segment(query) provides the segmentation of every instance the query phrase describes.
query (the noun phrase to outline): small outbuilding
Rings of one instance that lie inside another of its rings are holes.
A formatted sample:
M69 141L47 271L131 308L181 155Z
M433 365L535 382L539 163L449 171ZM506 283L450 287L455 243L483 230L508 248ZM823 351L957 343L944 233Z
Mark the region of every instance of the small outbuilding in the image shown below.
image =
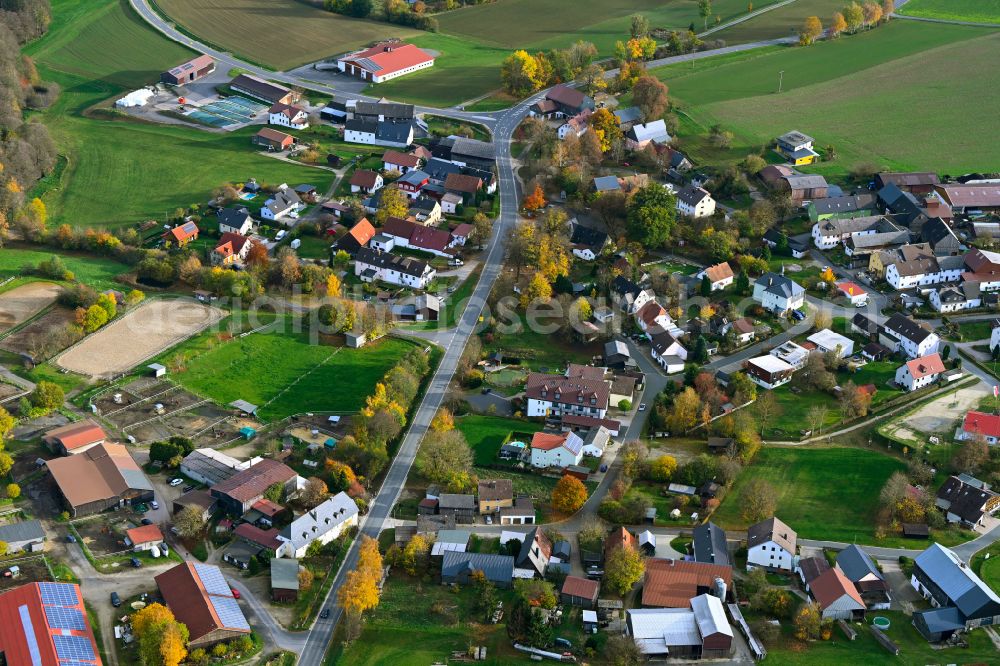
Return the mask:
M272 597L272 601L286 603L296 601L298 597L299 585L298 575L300 567L298 559L288 558L282 558L278 559L272 558L270 569Z

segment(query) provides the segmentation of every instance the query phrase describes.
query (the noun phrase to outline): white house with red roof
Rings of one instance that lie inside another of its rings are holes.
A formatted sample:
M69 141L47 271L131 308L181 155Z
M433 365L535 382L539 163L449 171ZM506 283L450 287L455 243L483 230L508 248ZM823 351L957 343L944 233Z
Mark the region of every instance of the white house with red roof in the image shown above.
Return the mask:
M575 432L550 433L542 432L535 432L531 442L531 465L538 468L555 467L563 468L572 465L578 465L582 462L584 442Z
M850 281L842 281L835 284L837 289L848 299L853 306L857 307L861 307L868 303L868 294L864 289L855 283Z
M413 45L400 42L381 42L369 48L348 54L337 60L338 69L342 72L373 83L381 83L414 72L433 67L435 60L434 56Z
M897 369L895 380L898 385L911 392L925 387L933 383L946 370L938 352L928 355L912 359Z
M978 411L968 411L961 426L956 432L955 439L962 441L972 439L981 435L989 445L996 445L1000 440L1000 415L990 414Z
M707 267L695 275L696 280L703 280L707 275L711 285L711 291L721 290L731 285L734 281L734 273L728 261Z
M281 126L299 130L305 129L309 127L308 116L307 112L300 107L279 102L270 107L268 112L269 116L268 124Z

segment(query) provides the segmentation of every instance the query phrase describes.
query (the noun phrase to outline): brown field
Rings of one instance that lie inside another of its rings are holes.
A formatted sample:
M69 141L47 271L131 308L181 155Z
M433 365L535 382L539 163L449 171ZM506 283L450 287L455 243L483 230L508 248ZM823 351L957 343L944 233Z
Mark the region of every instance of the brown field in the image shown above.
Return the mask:
M136 309L91 335L56 359L56 364L61 368L95 378L113 376L127 371L145 360L191 336L222 318L224 311L201 304L191 299L149 300Z
M9 291L0 294L0 334L26 321L55 301L62 289L58 284L45 282L35 282L19 286Z
M21 355L28 355L37 363L44 361L60 352L75 341L74 335L66 326L74 320L74 313L70 308L57 307L0 341L0 349Z
M331 13L297 0L157 0L158 7L178 24L205 41L264 65L283 70L343 53L389 37L407 38L426 33L405 27L381 22L355 19Z

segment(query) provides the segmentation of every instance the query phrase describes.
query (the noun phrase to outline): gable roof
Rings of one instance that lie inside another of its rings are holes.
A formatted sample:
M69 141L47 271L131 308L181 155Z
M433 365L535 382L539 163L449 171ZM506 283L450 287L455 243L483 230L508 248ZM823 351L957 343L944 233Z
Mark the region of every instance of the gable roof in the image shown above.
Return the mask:
M338 528L352 518L359 514L359 510L354 500L344 492L340 492L298 517L287 526L280 533L281 540L291 542L292 547L296 550L309 544L316 539L333 530Z
M370 189L376 186L377 182L380 178L380 174L371 170L361 169L354 172L350 181L351 185Z
M356 261L365 264L382 268L389 268L414 277L421 277L427 272L429 265L421 260L411 257L407 257L387 252L383 252L366 247L362 247L357 251Z
M101 666L102 661L79 586L71 583L34 582L23 584L0 594L0 647L6 664L38 666Z
M269 108L268 113L274 115L282 115L290 120L294 120L298 115L306 113L305 110L298 106L277 102Z
M732 585L732 567L724 565L670 559L650 558L646 560L646 567L642 593L642 606L649 606L675 608L688 608L691 599L698 595L700 589L713 589L716 578L721 578L729 589Z
M299 590L299 585L298 574L300 569L299 560L288 558L271 558L270 563L271 589L294 590Z
M818 200L811 202L818 214L832 214L859 211L864 209L873 207L875 200L875 195L866 192L866 194L832 197Z
M620 107L615 110L614 113L620 124L623 123L635 122L641 120L642 116L641 110L635 106L631 106L629 107Z
M182 242L197 236L199 232L197 224L192 221L188 221L174 227L163 234L163 238L173 240L177 242Z
M381 116L390 118L412 120L414 115L414 105L410 104L395 102L389 102L383 99L375 102L371 102L362 100L356 100L354 106L354 115L371 116Z
M831 568L825 556L816 556L799 559L799 566L803 579L807 585Z
M882 581L883 576L870 556L857 545L851 544L837 554L836 563L847 578L853 582L859 581L867 576L873 575Z
M939 374L946 370L938 353L928 355L911 360L906 362L907 370L911 377L916 380L929 376Z
M514 557L506 555L445 551L443 555L441 574L443 578L453 578L464 572L471 573L478 570L483 572L488 580L501 583L509 583L513 577L514 567Z
M46 465L59 488L69 504L76 507L92 502L119 497L128 490L152 491L153 487L139 466L132 458L127 448L123 445L105 442L76 455L47 461Z
M762 274L755 282L755 285L759 285L764 287L765 291L784 298L789 299L804 293L805 289L800 285L789 278L772 272Z
M239 502L247 502L263 495L267 488L276 483L284 484L296 476L295 471L283 463L272 459L265 459L244 470L238 472L229 478L213 485L210 490L214 493L224 494Z
M444 186L446 189L473 195L481 188L482 182L480 178L470 175L458 173L449 173L445 179Z
M234 535L260 547L272 550L276 550L282 543L278 538L279 533L277 529L273 528L263 529L249 523L244 522L237 526L234 531Z
M702 187L695 187L688 185L680 190L677 194L677 199L691 206L695 206L703 200L711 197L710 193Z
M932 335L934 335L933 331L910 318L900 313L895 313L883 324L883 328L901 337L911 341L916 344L919 344Z
M107 436L103 429L94 421L89 418L81 421L69 424L47 431L43 437L43 441L50 446L58 442L68 451L72 451L83 446L106 440Z
M420 158L415 155L408 154L393 150L387 150L382 157L382 162L409 168L416 168L420 163Z
M256 136L265 139L283 144L289 140L294 141L294 137L288 134L269 127L265 127L257 132Z
M996 415L978 411L968 411L964 419L962 428L964 432L975 434L981 434L986 437L1000 437L1000 415Z
M525 394L529 399L585 404L589 406L595 405L600 408L606 408L610 399L610 388L607 382L602 379L569 378L559 375L550 375L538 373L530 373L526 381ZM593 399L594 403L589 402Z
M249 634L251 629L239 605L233 597L231 590L218 566L196 562L185 562L157 575L154 579L166 604L177 620L187 626L191 641L195 641L219 629Z
M218 254L226 256L236 255L240 254L244 246L251 242L250 238L241 234L234 232L224 232L213 250Z
M550 433L540 431L533 434L530 448L549 451L559 448L565 448L573 454L578 455L582 449L583 441L579 436L572 432Z
M998 494L984 487L975 485L959 477L951 476L940 487L936 496L937 500L936 504L965 521L974 524L978 522L989 509L998 503Z
M694 528L692 542L695 561L699 562L729 566L731 562L729 555L726 534L720 527L711 522L706 522Z
M571 232L570 243L600 249L605 245L608 239L608 234L597 229L587 227L575 221L571 223Z
M240 89L262 99L272 102L276 102L291 92L291 90L281 85L270 82L249 74L239 74L229 84L231 88Z
M480 502L487 501L499 501L513 499L512 479L482 479L478 482L477 493Z
M565 578L561 591L562 594L592 600L596 599L599 593L600 585L598 581L571 575Z
M775 516L750 526L748 530L748 548L771 541L795 556L796 550L797 533Z
M839 567L833 567L820 575L810 583L810 592L816 600L821 609L825 609L846 596L850 597L861 609L866 607L856 587L843 573Z
M359 247L366 246L371 239L376 234L376 230L368 219L365 217L359 221L348 231L347 235L357 242Z
M162 542L164 538L159 526L154 523L149 525L143 525L126 530L126 535L131 542L135 545L154 542Z
M713 284L734 277L734 273L729 263L727 261L706 267L703 272Z
M389 41L376 44L366 49L354 52L340 58L341 61L350 61L355 63L360 67L376 75L383 76L428 62L434 62L434 57L412 44Z
M613 530L609 535L605 541L604 550L607 553L618 547L625 548L637 549L637 542L633 534L626 528L622 526Z
M219 223L226 226L241 228L248 220L253 221L247 208L243 207L236 208L227 208L219 209L216 214Z
M1000 614L1000 597L974 573L968 565L951 550L937 543L933 543L915 558L915 564L937 587L965 616L972 616L982 609L992 604Z
M629 138L639 143L647 141L656 141L662 143L670 142L670 137L667 131L664 119L658 119L645 124L639 123L634 124L627 134Z
M581 109L588 98L584 93L576 89L565 85L561 84L553 87L546 93L545 98L553 101L559 104L576 109Z
M710 594L702 594L690 599L690 605L695 617L695 620L702 638L718 634L733 637L733 631L726 617L722 601L717 596Z

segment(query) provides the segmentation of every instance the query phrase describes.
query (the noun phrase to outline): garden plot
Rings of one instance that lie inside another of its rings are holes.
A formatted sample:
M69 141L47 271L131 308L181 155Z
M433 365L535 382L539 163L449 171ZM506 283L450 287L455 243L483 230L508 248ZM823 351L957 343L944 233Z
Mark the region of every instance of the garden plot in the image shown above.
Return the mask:
M23 558L11 561L12 564L16 563L20 570L18 577L0 577L0 592L4 592L11 589L33 582L45 582L52 581L53 579L45 562L44 556L38 555L33 557Z
M7 331L23 323L43 310L54 302L63 289L57 284L45 282L35 282L16 287L0 295L0 333Z
M0 349L31 358L37 365L60 352L76 339L67 327L74 319L74 313L70 308L56 307L4 338L0 344Z
M125 372L220 320L225 314L222 310L199 303L191 298L150 300L88 337L58 357L56 364L65 369L95 378L111 377Z
M124 531L135 526L123 516L112 514L89 518L72 523L81 540L87 547L96 559L118 553L128 549L125 543Z
M178 386L174 387L155 396L103 414L104 418L123 430L158 417L164 417L204 402L202 398L184 390Z
M944 434L950 437L952 426L963 418L967 411L976 409L983 398L989 395L989 389L984 385L980 383L973 386L961 389L929 402L889 423L882 432L906 442L925 443L929 435Z

